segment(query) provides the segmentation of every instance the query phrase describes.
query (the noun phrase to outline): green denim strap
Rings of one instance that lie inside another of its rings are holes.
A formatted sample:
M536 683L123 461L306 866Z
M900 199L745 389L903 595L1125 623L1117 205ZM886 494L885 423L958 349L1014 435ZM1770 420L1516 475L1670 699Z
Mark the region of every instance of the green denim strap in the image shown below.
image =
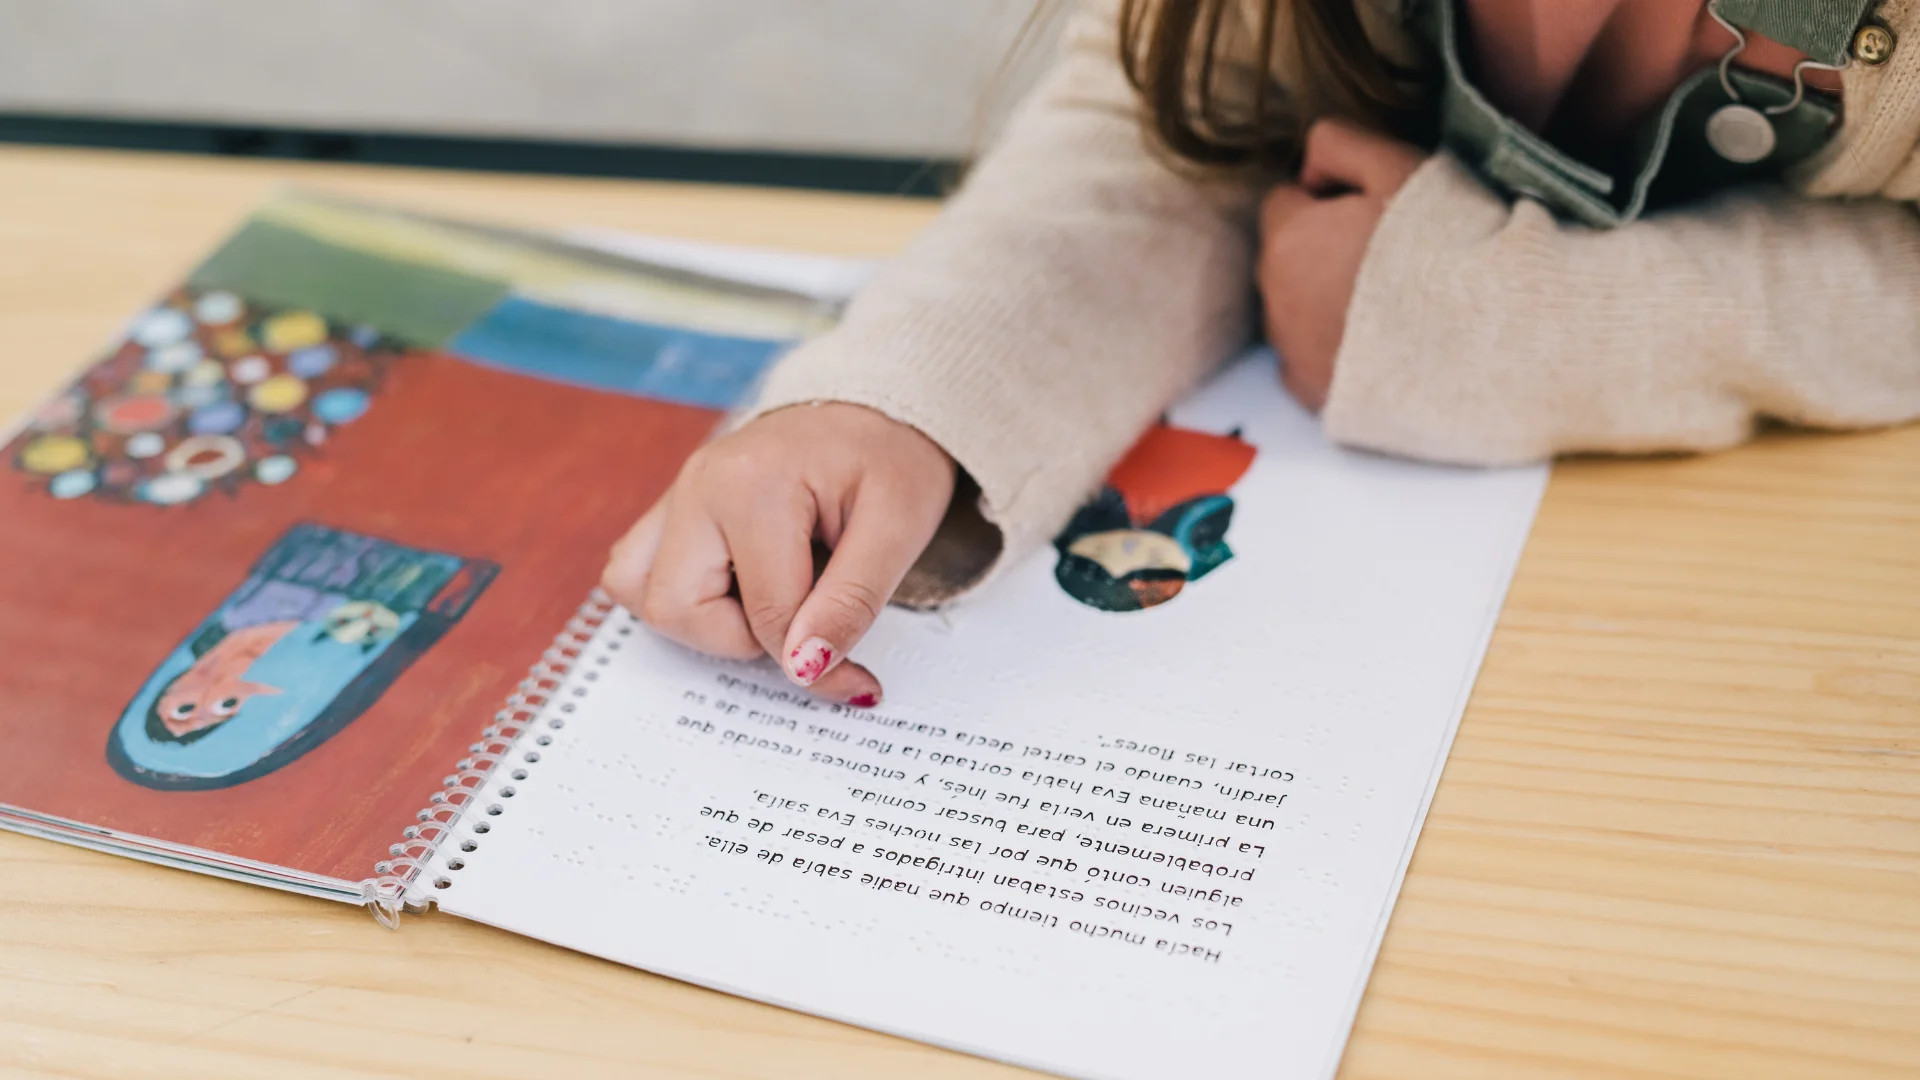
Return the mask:
M1723 16L1734 24L1804 53L1815 62L1830 66L1842 66L1849 56L1855 34L1878 0L1718 0L1718 9Z
M1458 0L1431 0L1425 5L1427 26L1442 61L1444 78L1440 123L1443 144L1497 186L1511 194L1528 196L1580 220L1606 222L1614 215L1607 198L1616 186L1609 174L1572 159L1500 111L1473 84L1464 67Z
M1807 95L1795 108L1771 117L1778 139L1777 150L1762 163L1741 165L1726 161L1705 145L1705 124L1716 109L1732 103L1713 68L1700 72L1680 87L1634 142L1631 172L1621 178L1572 157L1499 111L1473 84L1464 67L1459 0L1427 0L1419 20L1442 61L1444 80L1441 104L1441 143L1508 197L1530 197L1561 216L1597 228L1613 228L1631 222L1649 210L1740 183L1763 179L1815 153L1826 144L1838 122L1838 108L1818 95ZM1795 98L1792 83L1737 68L1729 74L1741 102L1763 109L1784 107ZM1777 3L1802 3L1806 0L1773 0Z

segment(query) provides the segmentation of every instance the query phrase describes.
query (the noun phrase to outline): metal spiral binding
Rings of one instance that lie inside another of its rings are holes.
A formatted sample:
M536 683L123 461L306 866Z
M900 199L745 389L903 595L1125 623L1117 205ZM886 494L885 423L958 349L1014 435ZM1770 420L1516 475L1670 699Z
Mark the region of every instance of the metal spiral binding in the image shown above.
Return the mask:
M462 817L469 802L487 785L496 767L510 755L522 734L529 730L556 693L616 605L602 590L596 588L529 672L470 749L470 755L456 763L454 772L443 780L443 790L430 796L428 805L415 815L420 823L403 830L402 841L389 847L390 858L375 865L375 876L362 882L362 902L382 925L396 930L402 910L422 910L424 903L408 906L407 895Z

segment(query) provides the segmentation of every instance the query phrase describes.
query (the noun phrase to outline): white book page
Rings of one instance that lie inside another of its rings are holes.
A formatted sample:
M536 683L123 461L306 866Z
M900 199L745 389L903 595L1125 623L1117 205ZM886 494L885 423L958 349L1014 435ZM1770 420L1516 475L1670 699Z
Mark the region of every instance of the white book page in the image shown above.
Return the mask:
M849 298L872 277L879 264L872 260L667 238L600 228L582 227L560 233L564 240L617 255L770 288L785 289L832 302Z
M811 703L770 666L713 663L656 639L622 612L607 621L544 718L502 767L459 832L474 850L444 846L435 896L444 910L678 979L1067 1076L1138 1080L1204 1077L1316 1078L1333 1075L1423 817L1545 482L1547 470L1475 471L1423 466L1339 450L1278 389L1269 355L1233 366L1172 416L1178 426L1219 434L1239 428L1258 456L1233 489L1232 558L1157 608L1116 614L1076 602L1055 579L1056 552L1045 550L945 616L889 611L854 654L885 680L889 698L870 712Z

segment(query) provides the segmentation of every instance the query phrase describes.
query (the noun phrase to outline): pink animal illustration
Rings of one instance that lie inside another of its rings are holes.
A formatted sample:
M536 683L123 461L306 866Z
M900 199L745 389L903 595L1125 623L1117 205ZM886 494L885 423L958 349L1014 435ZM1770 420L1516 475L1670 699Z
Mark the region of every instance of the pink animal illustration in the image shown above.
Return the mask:
M177 738L218 725L235 716L247 700L257 696L280 694L284 690L272 685L249 681L244 677L253 664L300 623L296 621L273 621L233 631L196 660L192 666L175 679L158 700L159 720Z

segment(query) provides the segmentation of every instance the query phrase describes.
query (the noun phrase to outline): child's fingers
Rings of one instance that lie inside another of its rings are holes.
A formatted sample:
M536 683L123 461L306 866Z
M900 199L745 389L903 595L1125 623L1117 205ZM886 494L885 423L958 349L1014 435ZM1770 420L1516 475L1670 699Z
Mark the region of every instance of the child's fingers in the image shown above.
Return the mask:
M867 669L853 660L843 662L824 675L809 688L812 693L822 698L862 708L871 708L880 702L882 695L881 682Z
M1344 120L1332 119L1317 121L1308 131L1299 185L1321 197L1354 191L1384 199L1397 192L1425 159L1425 154L1415 147Z
M733 560L732 572L738 584L740 605L753 636L767 655L781 661L788 629L814 583L812 545L815 523L812 498L796 498L787 506L771 510L766 500L731 504L738 517L721 525ZM805 495L801 489L794 488L796 495Z
M882 488L858 501L823 573L801 606L788 631L780 659L791 679L809 687L835 669L845 655L867 632L926 545L928 537L913 526L913 499L887 496Z
M1359 127L1337 118L1318 121L1310 127L1306 136L1300 180L1302 186L1316 193L1337 193L1341 188L1370 192L1374 161L1379 151L1379 138Z
M667 515L644 594L635 613L655 631L690 648L713 655L736 659L753 659L763 652L748 626L739 602L731 595L733 582L728 548L718 526L704 514L682 510Z
M666 501L664 497L614 544L603 572L601 586L618 603L630 610L637 610L645 594L648 580L659 547L666 514Z

